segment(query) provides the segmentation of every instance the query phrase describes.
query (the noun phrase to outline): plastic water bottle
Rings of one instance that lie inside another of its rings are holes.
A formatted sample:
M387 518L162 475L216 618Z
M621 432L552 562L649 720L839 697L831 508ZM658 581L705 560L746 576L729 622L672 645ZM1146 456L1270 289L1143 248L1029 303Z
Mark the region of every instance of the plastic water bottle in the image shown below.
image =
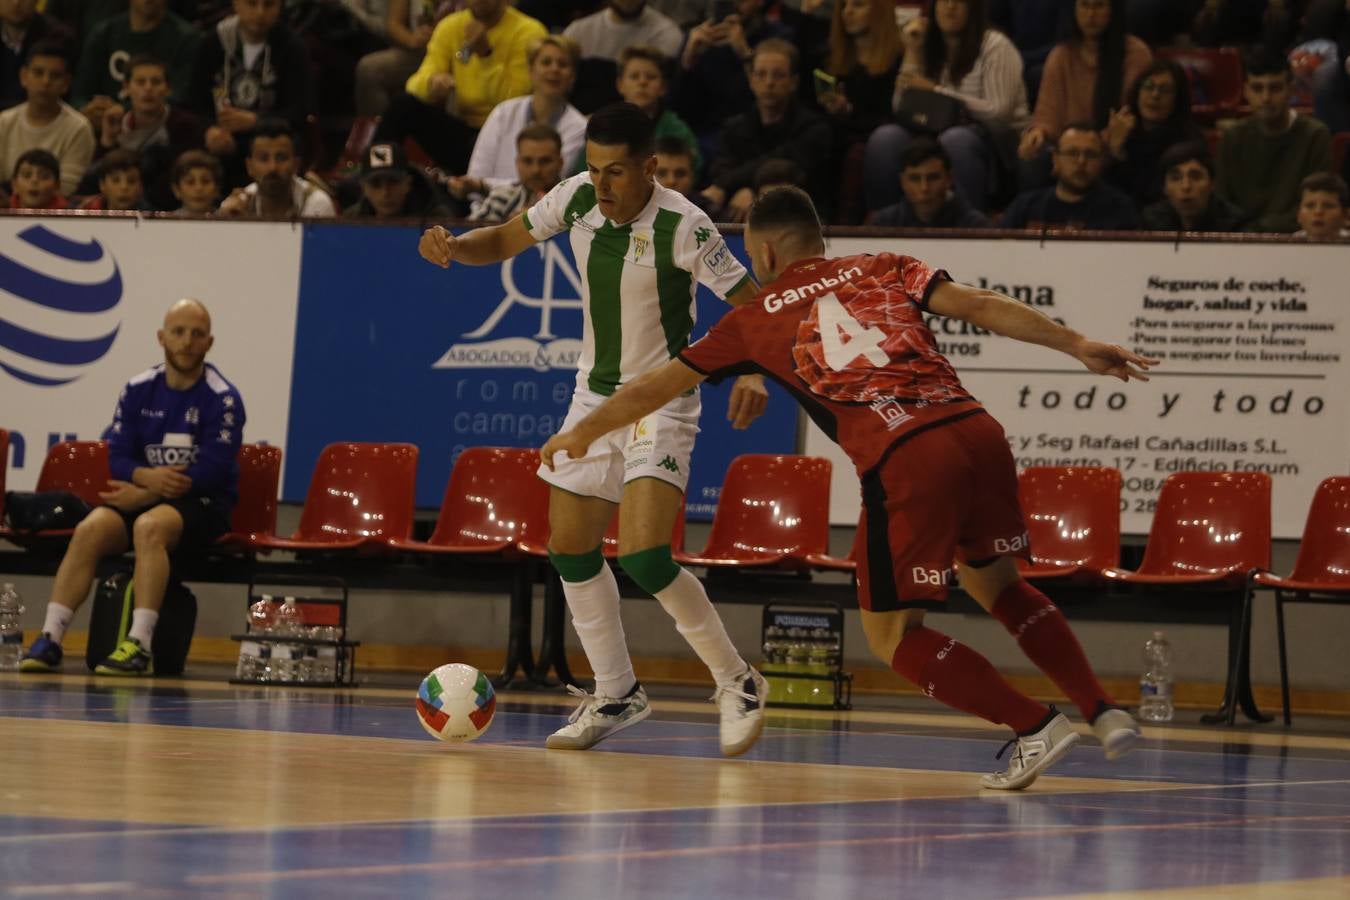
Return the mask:
M0 590L0 670L17 671L23 652L23 635L21 625L21 617L24 611L20 596L13 584L6 582Z
M277 659L277 674L282 682L295 682L302 681L302 671L305 648L303 644L284 642L274 645L273 659ZM297 604L295 597L286 597L282 605L276 612L273 634L283 637L307 637L303 613Z
M1174 713L1172 664L1173 660L1172 648L1161 631L1155 631L1144 647L1144 672L1140 680L1140 694L1139 715L1141 719L1153 722L1171 722Z
M271 647L267 641L243 641L241 645L236 677L242 680L257 680L270 678L270 669ZM263 637L270 635L274 624L275 614L272 598L267 595L261 595L249 608L246 618L246 630L248 634Z

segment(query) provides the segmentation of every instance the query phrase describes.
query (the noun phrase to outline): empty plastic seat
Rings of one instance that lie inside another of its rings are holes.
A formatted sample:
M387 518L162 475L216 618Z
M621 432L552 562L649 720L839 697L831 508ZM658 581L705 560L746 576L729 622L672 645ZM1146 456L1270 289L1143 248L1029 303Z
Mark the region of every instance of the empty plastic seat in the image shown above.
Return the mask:
M796 455L745 454L732 460L722 488L707 547L698 555L675 553L680 564L708 567L769 567L802 570L810 568L809 557L827 554L829 533L828 506L832 465L828 459Z
M1119 566L1121 474L1116 469L1093 467L1030 467L1019 475L1019 497L1030 541L1032 563L1018 562L1024 577L1034 580L1100 580L1102 570Z
M334 443L324 448L313 473L296 532L289 538L262 536L253 543L256 548L298 551L337 550L388 550L395 540L410 538L412 525L418 448L410 443Z
M267 445L247 443L242 445L237 457L240 470L237 502L232 513L231 530L219 539L218 544L228 549L256 549L261 539L275 536L282 455L280 448Z

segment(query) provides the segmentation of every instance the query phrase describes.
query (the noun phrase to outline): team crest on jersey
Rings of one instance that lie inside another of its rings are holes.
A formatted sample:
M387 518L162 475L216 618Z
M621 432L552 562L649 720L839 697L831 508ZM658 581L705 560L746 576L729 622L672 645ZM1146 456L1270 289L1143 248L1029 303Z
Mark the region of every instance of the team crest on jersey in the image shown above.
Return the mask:
M632 235L633 257L633 261L637 262L643 257L649 245L649 241L646 237L638 235Z

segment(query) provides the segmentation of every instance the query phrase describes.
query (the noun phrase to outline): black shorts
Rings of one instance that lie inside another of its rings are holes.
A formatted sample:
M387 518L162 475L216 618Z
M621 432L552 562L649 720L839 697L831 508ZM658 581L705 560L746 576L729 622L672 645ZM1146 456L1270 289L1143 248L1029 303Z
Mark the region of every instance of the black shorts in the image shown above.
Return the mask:
M111 508L122 517L126 530L128 544L132 544L134 522L138 517L159 505L168 505L178 511L184 523L184 528L175 552L193 552L208 548L230 529L230 514L211 498L198 496L165 500L158 504L132 512Z

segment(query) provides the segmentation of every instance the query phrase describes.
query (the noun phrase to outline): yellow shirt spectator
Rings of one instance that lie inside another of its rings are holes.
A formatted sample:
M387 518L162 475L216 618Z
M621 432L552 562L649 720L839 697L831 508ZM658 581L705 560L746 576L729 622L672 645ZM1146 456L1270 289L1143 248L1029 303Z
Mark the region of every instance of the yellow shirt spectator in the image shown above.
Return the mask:
M474 128L481 128L491 110L501 101L529 93L531 89L527 58L528 46L548 33L542 23L508 6L503 11L502 18L485 33L491 51L486 57L474 52L460 52L466 45L466 32L474 18L468 9L447 16L437 25L427 46L426 54L419 68L406 82L406 91L428 103L428 83L435 74L449 72L454 79L457 117Z

